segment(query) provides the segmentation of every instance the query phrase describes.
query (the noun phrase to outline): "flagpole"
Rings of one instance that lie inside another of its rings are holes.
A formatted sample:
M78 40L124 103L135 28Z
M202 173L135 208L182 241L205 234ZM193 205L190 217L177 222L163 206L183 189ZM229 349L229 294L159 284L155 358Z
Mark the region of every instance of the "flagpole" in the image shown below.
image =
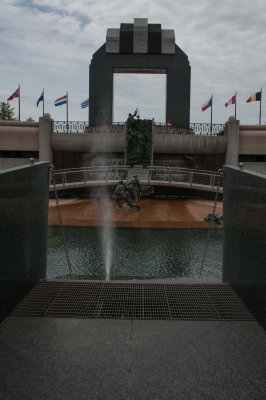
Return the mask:
M211 110L211 134L212 136L212 131L213 131L212 127L212 123L213 111L213 93L211 96L212 101Z
M67 106L66 110L67 124L67 134L69 129L68 126L68 91L67 94Z
M88 131L89 133L90 119L90 82L88 82L88 97L89 101L88 110Z
M235 118L236 120L236 116L237 102L237 92L235 92Z
M43 118L44 116L44 87L43 89Z
M259 125L261 125L261 109L262 95L262 87L261 89L260 104L259 119Z
M21 96L20 89L20 84L18 84L19 92L19 122L20 120L20 94Z
M89 79L88 82L88 99L90 99L90 90ZM88 133L89 131L89 111L90 105L88 105Z

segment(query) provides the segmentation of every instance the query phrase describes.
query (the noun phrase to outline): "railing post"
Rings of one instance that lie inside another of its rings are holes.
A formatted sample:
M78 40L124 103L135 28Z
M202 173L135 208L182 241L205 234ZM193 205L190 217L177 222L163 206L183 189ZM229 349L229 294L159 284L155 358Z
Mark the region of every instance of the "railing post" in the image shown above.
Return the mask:
M62 172L62 181L64 187L67 182L66 175L65 171L63 174Z
M193 172L188 173L190 174L189 178L189 182L192 187L193 177Z
M86 170L83 170L83 177L84 183L85 185L87 180L86 177Z
M211 174L210 177L210 185L212 188L213 190L215 178L215 174Z

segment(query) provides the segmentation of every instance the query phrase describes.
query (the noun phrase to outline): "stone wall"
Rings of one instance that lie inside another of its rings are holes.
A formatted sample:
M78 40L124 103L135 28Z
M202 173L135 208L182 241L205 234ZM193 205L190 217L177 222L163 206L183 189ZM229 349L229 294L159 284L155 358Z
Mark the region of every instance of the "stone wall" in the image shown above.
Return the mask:
M52 160L51 137L53 122L49 114L44 114L44 117L39 118L39 122L25 121L18 121L0 120L0 171L9 168L11 168L28 164L29 158L33 158L37 161L46 161L51 162Z
M38 280L46 277L47 245L48 209L48 179L49 163L38 163L38 164L15 168L0 172L0 226L1 224L0 237L1 248L0 257L0 320L5 317L27 292Z
M223 262L223 280L233 285L254 314L263 324L266 324L266 176L237 168L229 167L224 167L224 190L223 194L224 204L224 239Z

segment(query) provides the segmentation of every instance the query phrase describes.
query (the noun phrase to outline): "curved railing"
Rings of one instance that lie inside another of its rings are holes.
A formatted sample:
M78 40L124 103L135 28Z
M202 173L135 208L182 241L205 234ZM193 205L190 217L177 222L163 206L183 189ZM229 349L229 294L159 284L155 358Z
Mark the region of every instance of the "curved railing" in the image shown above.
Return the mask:
M124 166L95 166L73 169L57 170L54 173L55 182L58 190L78 188L86 186L117 185L120 180L126 181L131 179L133 175L137 175L142 185L153 186L164 186L181 187L214 192L216 191L219 179L219 172L171 167L149 167L141 169ZM50 190L53 190L53 186L50 183Z

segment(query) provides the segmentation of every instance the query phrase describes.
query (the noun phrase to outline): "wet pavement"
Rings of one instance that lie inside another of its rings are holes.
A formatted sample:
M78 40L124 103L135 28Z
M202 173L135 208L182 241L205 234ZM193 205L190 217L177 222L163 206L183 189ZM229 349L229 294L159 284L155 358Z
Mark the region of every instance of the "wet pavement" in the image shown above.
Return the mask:
M210 213L212 213L213 206L213 202L204 200L183 200L175 199L171 200L157 199L142 199L139 203L141 211L129 211L118 209L114 200L81 199L74 199L72 200L64 200L60 201L60 208L64 225L73 226L79 226L100 227L106 225L118 227L155 228L208 228L210 224L203 220ZM58 215L54 199L49 202L49 225L58 225ZM218 202L216 213L222 215L223 211L222 206L222 202ZM221 225L213 223L213 228L221 228Z

